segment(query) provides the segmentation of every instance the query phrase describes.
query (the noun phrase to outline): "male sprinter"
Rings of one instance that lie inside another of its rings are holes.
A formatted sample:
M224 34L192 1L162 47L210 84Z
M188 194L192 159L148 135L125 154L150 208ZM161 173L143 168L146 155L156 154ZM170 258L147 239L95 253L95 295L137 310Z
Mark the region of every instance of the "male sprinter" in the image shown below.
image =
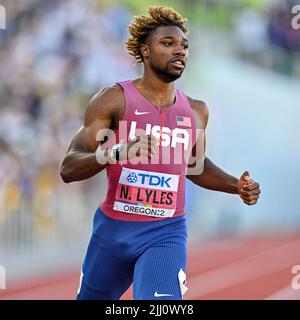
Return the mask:
M196 146L201 139L196 139L194 134L197 129L204 130L208 120L208 109L205 103L188 97L175 87L175 80L181 76L187 62L188 54L188 46L186 21L173 9L165 7L149 7L149 16L136 16L129 26L130 37L126 44L129 54L133 55L139 63L144 63L144 72L141 78L118 83L99 92L89 101L82 126L73 138L61 167L61 177L66 183L90 178L106 168L108 181L108 191L104 201L97 210L94 217L93 231L82 268L81 282L76 299L119 299L133 282L134 299L181 299L186 290L186 252L187 232L184 208L185 200L185 181L186 177L198 185L205 188L239 195L246 204L252 205L257 202L260 192L259 185L250 178L246 170L239 179L224 172L202 155L204 161L202 169L189 174L187 161L178 161L180 150L197 156ZM115 144L109 147L103 147L110 139L116 133ZM102 141L99 136L106 136L106 141ZM119 138L121 130L125 138ZM145 159L149 161L133 161L138 159Z

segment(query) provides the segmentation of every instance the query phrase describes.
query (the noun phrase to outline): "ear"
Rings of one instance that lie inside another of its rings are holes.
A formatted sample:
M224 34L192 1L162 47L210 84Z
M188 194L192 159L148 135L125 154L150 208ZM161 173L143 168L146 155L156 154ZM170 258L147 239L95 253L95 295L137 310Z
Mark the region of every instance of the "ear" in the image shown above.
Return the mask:
M148 58L150 53L150 49L148 45L146 44L141 44L140 47L140 51L142 55L145 58L143 59L147 59Z

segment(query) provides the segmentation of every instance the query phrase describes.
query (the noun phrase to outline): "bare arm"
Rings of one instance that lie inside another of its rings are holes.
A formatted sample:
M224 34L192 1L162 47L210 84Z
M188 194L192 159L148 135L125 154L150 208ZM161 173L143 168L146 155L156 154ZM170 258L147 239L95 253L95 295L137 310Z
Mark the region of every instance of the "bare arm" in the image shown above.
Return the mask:
M234 194L239 194L244 203L251 205L257 202L260 193L259 184L251 179L248 172L246 170L239 179L227 173L217 166L209 159L205 157L204 161L204 165L202 173L194 175L187 175L187 178L197 185L207 189ZM190 103L194 112L197 121L197 128L205 129L208 121L208 108L204 102L190 99ZM192 151L194 156L196 153L196 144ZM204 151L205 149L205 135L204 137Z
M114 86L113 87L107 88L96 94L89 102L85 113L83 125L75 135L71 142L61 166L60 170L60 174L64 182L66 183L88 179L103 170L108 164L99 164L96 159L96 151L100 143L97 139L97 134L100 130L115 129L115 123L118 123L118 118L122 117L125 103L121 87Z
M186 177L197 185L207 189L218 191L235 194L238 194L238 185L239 179L227 173L218 167L209 159L205 157L204 165L204 169L201 175L191 175Z
M212 161L205 157L204 159L203 170L199 172L190 170L191 174L187 174L187 178L197 185L207 189L231 193L238 193L238 179L228 174L214 164ZM205 143L206 145L205 131L207 124L208 120L209 112L207 105L202 101L196 100L189 98L190 103L195 117L196 123L196 128L204 131L204 134L198 136L196 143L193 148L192 153L194 159L198 159L204 155L205 155Z

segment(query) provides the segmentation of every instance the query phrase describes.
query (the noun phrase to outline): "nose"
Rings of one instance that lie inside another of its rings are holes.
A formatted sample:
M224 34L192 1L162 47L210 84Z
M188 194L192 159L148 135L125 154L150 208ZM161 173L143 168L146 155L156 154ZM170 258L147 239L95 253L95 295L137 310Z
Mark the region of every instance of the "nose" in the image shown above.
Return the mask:
M185 57L186 55L186 51L181 44L178 44L175 48L173 53L178 56L178 55L182 57Z

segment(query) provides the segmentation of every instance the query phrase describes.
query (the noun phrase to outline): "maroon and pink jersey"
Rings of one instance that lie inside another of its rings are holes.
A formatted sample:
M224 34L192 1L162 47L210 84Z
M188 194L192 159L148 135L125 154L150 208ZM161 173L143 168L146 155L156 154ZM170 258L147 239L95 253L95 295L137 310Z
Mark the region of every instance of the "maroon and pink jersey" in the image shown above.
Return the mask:
M196 128L194 116L188 99L184 93L176 88L176 99L174 104L164 109L155 106L139 93L139 92L131 80L118 83L123 89L125 100L125 112L116 134L116 144L123 139L128 140L142 134L153 135L160 139L158 151L152 159L141 156L131 160L109 165L107 167L108 190L105 199L100 205L100 209L108 216L116 220L131 221L150 221L176 217L184 215L185 199L185 182L189 157L196 140Z

